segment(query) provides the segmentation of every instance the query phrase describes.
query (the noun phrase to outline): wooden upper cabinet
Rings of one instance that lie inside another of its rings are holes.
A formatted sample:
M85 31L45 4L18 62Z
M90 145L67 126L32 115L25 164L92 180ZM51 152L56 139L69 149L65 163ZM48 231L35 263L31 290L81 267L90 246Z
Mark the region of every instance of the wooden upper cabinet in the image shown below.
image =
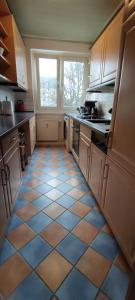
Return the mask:
M121 9L99 38L95 43L91 49L91 53L90 74L90 87L93 87L100 84L111 80L116 78L118 61L119 55L120 41L122 25L123 15L123 9Z
M135 226L135 177L131 176L128 172L124 171L123 168L110 159L108 158L106 162L106 166L108 166L108 170L105 171L104 177L103 190L102 194L103 200L102 198L104 204L103 209L105 215L115 235L131 266L133 266L135 259L135 233L133 229Z
M128 19L127 18L134 13L135 9L135 0L125 0L125 8L124 19Z
M94 45L91 50L91 54L90 71L90 87L98 85L101 83L101 79L102 63L102 58L103 50L104 38L102 34L99 39L98 39Z
M13 30L14 44L15 52L16 68L17 80L18 84L26 89L27 89L27 79L26 62L26 51L25 46L19 31L15 22L14 18L12 17Z
M26 60L26 52L24 43L18 29L13 16L11 15L3 15L5 16L0 16L0 25L2 29L3 27L5 31L5 35L1 38L0 43L2 40L2 44L4 44L5 52L4 56L4 60L0 57L1 66L0 75L4 76L9 80L10 80L11 85L16 85L22 88L23 89L27 90L27 81ZM0 32L1 34L1 29Z
M113 134L112 141L112 147L110 151L109 155L113 155L120 163L135 175L135 115L135 14L124 24L122 33L123 39L123 45L122 64L120 78L119 88L116 101L117 101L116 109L116 113L115 117Z
M105 162L106 155L93 144L91 144L91 160L89 172L89 185L92 191L100 205L102 206L101 199L101 194L103 178L103 174L104 170Z
M123 14L123 9L122 9L113 20L107 28L104 33L104 37L105 41L104 46L103 65L102 72L102 82L104 82L115 79L116 78L118 63L119 54L121 35L122 26Z

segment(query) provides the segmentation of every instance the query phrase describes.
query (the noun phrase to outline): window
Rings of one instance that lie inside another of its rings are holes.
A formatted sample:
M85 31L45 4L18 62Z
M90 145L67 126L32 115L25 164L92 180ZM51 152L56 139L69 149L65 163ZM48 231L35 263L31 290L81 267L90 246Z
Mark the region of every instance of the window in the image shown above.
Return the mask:
M84 91L85 93L84 84L84 76L85 74L84 69L85 65L83 62L65 61L64 62L64 78L63 95L64 107L75 107L81 104L83 104L82 103L84 99Z
M56 58L57 57L41 57L37 56L37 71L38 76L37 80L38 84L38 88L37 107L40 109L51 109L55 110L58 109L62 109L75 108L83 103L85 97L86 83L87 73L86 71L87 61L79 61L64 59L60 57Z
M40 94L40 103L41 107L56 107L57 105L57 60L55 59L39 58L39 70Z

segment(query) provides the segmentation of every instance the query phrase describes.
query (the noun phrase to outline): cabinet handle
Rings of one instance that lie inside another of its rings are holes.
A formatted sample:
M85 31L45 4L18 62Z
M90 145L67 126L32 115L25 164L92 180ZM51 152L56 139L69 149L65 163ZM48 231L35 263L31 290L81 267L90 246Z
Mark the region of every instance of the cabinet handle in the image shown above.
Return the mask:
M2 168L1 171L1 173L2 185L5 186L7 185L7 174L4 168Z
M102 178L107 179L108 178L108 174L109 166L110 165L106 164L104 166L104 177Z
M5 166L7 177L8 182L10 179L10 169L8 165L5 165Z

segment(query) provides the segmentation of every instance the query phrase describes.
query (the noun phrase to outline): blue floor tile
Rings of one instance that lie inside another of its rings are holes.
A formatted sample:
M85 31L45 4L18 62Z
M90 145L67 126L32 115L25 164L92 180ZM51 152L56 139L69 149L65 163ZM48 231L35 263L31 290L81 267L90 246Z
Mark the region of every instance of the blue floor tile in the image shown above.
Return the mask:
M8 234L13 230L22 224L23 224L23 222L21 218L20 218L14 213L11 218L9 225L6 231L6 234Z
M91 207L95 207L97 205L96 201L93 196L88 193L89 194L84 195L80 200L81 202Z
M86 215L84 219L91 224L100 229L101 228L105 225L106 221L103 216L99 211L93 210L91 212Z
M87 248L87 245L83 242L78 239L78 238L71 234L70 234L57 246L57 250L67 259L73 264L75 264Z
M63 196L56 201L58 203L66 208L68 208L76 202L77 201L68 195L65 195Z
M32 203L31 201L32 205L34 205L39 211L42 210L52 203L52 201L48 198L46 196L42 195L41 197L37 199L32 201Z
M32 268L36 268L41 261L51 252L52 248L50 245L38 236L37 236L30 242L25 246L18 251L21 253L21 254L25 259L32 267Z
M50 290L48 288L38 276L34 273L34 272L30 274L17 288L8 299L9 300L38 300L36 299L43 300L48 300L51 298L52 294Z
M70 185L66 183L64 183L60 184L57 188L59 190L64 193L66 193L73 189L74 188Z
M110 299L115 300L125 300L126 295L128 287L129 281L128 275L124 272L119 269L116 266L112 266L112 267L101 289L105 294L107 294Z
M44 194L50 191L52 188L50 185L47 184L43 184L39 186L34 189L36 190L42 194Z
M85 277L78 271L75 268L69 275L59 289L56 294L57 297L58 295L59 300L95 300L95 298L97 294L97 288Z
M52 222L52 219L48 217L48 216L41 212L41 213L38 214L30 219L27 223L34 231L38 233L42 230L48 225Z
M108 234L104 232L100 232L95 239L91 244L90 246L95 250L108 259L112 261L113 261L116 256L120 250L118 245L115 239L113 238Z
M81 220L80 217L79 217L68 211L67 211L65 212L61 215L61 216L56 219L57 222L62 225L68 230L72 230L79 222Z
M57 178L62 181L64 182L65 181L71 178L70 177L70 176L66 174L60 174Z
M54 178L53 177L53 176L46 174L42 174L44 175L40 175L38 176L37 174L37 176L39 179L40 180L44 182L46 182Z
M89 191L89 188L87 184L86 183L82 183L80 184L79 184L76 188L82 191L87 192Z
M16 252L16 250L11 244L8 240L4 240L4 242L2 244L2 248L0 248L0 265L1 265L10 257Z
M28 202L22 198L19 198L19 200L18 198L14 207L14 211L16 211L22 208L26 205L28 204Z

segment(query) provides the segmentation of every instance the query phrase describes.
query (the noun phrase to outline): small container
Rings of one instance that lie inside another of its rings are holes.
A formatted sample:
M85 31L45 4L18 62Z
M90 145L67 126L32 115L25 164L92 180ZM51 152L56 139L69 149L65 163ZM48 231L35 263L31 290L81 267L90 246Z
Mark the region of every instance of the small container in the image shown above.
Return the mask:
M0 56L2 56L4 52L4 48L2 47L0 47Z
M22 100L17 100L16 107L16 111L19 112L24 112L25 108L24 105L24 101Z

